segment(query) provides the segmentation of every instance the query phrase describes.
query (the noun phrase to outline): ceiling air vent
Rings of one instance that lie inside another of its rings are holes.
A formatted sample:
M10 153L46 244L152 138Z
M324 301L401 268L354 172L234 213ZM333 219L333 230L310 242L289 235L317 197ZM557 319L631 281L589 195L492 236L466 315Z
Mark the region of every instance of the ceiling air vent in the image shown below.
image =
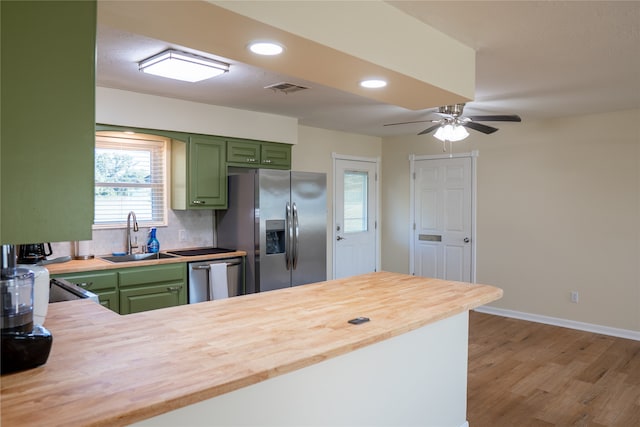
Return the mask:
M265 87L265 89L270 89L276 92L281 92L287 94L304 90L308 89L310 88L291 83L283 82L273 84Z

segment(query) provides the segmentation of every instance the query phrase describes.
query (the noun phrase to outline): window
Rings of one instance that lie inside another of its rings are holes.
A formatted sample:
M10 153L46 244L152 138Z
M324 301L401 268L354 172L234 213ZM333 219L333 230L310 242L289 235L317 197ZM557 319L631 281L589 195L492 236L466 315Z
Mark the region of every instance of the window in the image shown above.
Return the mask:
M122 132L97 132L96 137L95 160L95 203L94 226L98 228L121 227L125 226L128 213L134 211L140 226L157 226L166 225L167 211L167 159L168 139L153 135L134 134L130 135Z
M367 198L368 192L367 188L368 176L367 172L350 171L346 171L344 177L344 233L350 233L367 231Z

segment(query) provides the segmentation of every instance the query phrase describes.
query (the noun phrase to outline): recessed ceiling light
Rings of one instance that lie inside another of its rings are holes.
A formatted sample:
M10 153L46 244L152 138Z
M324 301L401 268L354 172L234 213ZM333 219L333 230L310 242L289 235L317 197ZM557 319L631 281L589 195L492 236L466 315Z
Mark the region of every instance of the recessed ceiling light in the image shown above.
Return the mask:
M279 44L274 42L269 42L261 41L259 42L254 42L249 45L249 50L257 54L261 55L272 56L281 54L284 50L283 46Z
M367 80L360 81L360 85L365 88L380 88L384 87L388 84L385 80L377 79L371 79Z
M187 53L174 50L168 50L144 60L139 63L139 70L143 72L164 77L190 82L195 82L211 78L229 71L229 64L228 64L211 59Z

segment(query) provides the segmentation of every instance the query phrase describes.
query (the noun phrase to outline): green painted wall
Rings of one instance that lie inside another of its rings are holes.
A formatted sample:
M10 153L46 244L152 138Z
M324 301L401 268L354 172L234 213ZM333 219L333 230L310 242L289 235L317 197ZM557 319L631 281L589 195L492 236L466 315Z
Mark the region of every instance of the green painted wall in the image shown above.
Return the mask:
M0 244L12 244L90 239L93 219L93 183L94 169L96 1L2 1L0 5L1 27L1 76L0 214Z

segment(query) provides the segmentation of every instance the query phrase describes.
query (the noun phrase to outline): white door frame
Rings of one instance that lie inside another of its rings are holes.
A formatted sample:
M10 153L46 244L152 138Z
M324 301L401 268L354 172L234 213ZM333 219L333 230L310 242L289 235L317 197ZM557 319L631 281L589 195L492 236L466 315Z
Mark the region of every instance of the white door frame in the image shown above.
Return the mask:
M376 266L376 271L380 271L381 265L380 226L379 227L380 209L380 187L378 178L380 175L380 157L367 157L344 155L332 151L333 187L332 201L333 205L332 222L332 230L331 234L332 238L332 278L336 278L336 243L337 239L336 222L336 183L337 179L336 174L336 160L358 161L375 163L376 179L374 180L375 184L376 203L375 234L376 256L375 264Z
M429 160L457 158L471 158L471 198L472 196L471 211L471 282L476 283L476 267L477 249L476 240L477 230L476 223L477 201L477 158L479 155L479 151L475 150L470 152L464 153L433 155L416 155L412 154L409 156L410 166L410 218L409 222L410 252L410 274L415 275L415 203L415 198L414 194L415 188L415 161L420 160Z

